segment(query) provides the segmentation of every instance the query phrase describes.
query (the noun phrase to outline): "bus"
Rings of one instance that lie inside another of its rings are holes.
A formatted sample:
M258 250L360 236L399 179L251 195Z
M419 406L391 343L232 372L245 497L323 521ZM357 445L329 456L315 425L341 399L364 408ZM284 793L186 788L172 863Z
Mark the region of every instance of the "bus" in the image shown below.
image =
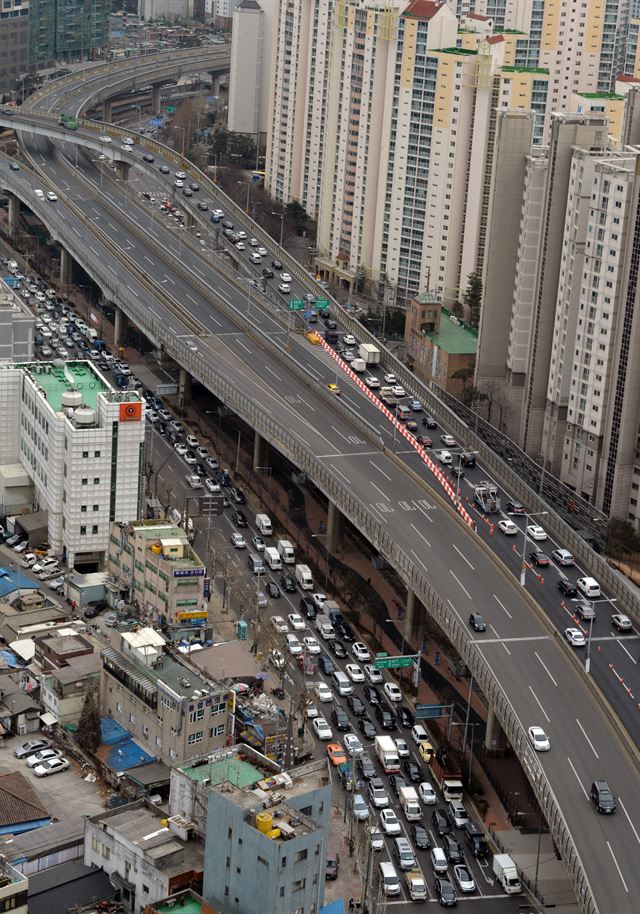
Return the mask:
M66 129L74 131L78 129L78 123L75 117L68 114L62 113L59 118L59 124L61 125Z

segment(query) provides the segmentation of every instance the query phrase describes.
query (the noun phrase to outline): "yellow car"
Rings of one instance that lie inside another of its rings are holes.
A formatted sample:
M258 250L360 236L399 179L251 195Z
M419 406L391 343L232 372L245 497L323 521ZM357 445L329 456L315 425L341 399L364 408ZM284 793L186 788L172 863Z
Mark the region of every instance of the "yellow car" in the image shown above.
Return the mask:
M429 763L433 754L433 747L430 742L426 741L422 741L419 745L418 750L421 757L424 762Z
M341 391L340 387L336 384L335 383L331 383L327 385L327 389L333 394L337 396L340 396Z
M347 757L345 752L340 743L332 743L327 746L327 755L332 764L337 767L338 765L347 763Z
M310 331L306 333L307 340L313 345L319 345L321 341L319 335L314 331Z

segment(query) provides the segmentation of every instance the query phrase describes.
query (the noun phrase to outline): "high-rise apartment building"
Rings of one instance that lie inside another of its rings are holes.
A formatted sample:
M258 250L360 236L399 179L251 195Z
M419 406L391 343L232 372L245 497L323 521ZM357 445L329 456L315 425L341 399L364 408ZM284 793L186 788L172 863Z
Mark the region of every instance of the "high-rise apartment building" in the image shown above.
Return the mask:
M0 94L11 94L19 88L19 80L28 72L29 54L29 0L3 0L2 8L0 12Z

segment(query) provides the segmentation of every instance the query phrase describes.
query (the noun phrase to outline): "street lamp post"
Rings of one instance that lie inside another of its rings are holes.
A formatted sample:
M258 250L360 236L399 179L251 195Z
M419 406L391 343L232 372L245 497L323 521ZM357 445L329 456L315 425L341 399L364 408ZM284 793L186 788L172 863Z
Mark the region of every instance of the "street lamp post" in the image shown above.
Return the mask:
M283 242L283 237L284 215L284 211L279 213L272 210L272 215L276 216L276 217L280 218L281 223L279 245L281 249Z
M248 214L249 210L250 197L251 181L238 181L237 183L240 185L246 185L247 189L245 212Z
M585 672L588 676L590 673L590 658L592 635L592 629L595 616L595 605L599 603L608 603L613 604L617 602L617 598L602 598L604 599L590 601L585 599L583 602L590 606L592 610L589 621L589 629L587 641L585 661Z
M528 522L531 517L545 516L549 513L547 511L525 514L524 538L522 560L521 564L520 585L524 587L526 580L526 554L528 539Z

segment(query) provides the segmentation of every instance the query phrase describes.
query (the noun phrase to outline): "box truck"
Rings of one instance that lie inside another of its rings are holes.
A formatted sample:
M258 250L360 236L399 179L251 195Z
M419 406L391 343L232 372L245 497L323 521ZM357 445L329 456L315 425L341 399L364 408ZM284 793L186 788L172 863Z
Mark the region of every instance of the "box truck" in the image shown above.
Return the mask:
M511 857L507 854L495 854L493 860L493 872L506 894L521 894L522 888L517 869L515 864Z
M359 345L358 357L363 360L367 366L370 366L379 364L381 355L380 350L372 344L364 343Z
M296 564L294 575L298 584L302 590L313 590L314 585L310 569L306 564Z
M285 564L295 564L295 556L292 544L287 540L278 540L277 544L277 548L282 561Z
M399 798L405 816L408 821L420 821L422 817L422 811L416 789L412 786L407 786L400 789Z
M390 736L382 735L375 736L375 752L385 773L388 774L400 771L400 763L395 742Z
M270 518L265 514L260 513L256 515L255 522L256 527L260 534L264 536L269 536L273 534L273 530Z
M350 366L354 372L359 373L364 373L367 369L367 364L363 359L359 358L352 359L351 366Z

